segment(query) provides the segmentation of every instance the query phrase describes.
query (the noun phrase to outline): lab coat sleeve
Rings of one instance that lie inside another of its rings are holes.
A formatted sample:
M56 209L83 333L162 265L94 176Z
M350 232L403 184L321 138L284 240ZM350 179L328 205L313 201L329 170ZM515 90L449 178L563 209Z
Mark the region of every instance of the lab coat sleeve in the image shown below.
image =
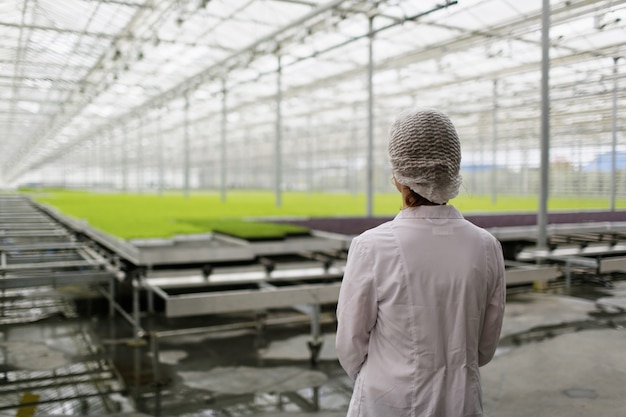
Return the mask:
M506 294L505 269L503 255L500 243L496 241L494 245L494 249L488 260L495 278L493 290L485 312L481 335L480 336L478 354L479 352L479 366L485 365L491 361L495 353L499 341L502 325L504 313Z
M372 259L363 243L355 238L351 245L340 290L337 309L338 326L336 340L336 351L341 365L350 378L355 379L367 357L370 333L376 322L378 308L374 280Z

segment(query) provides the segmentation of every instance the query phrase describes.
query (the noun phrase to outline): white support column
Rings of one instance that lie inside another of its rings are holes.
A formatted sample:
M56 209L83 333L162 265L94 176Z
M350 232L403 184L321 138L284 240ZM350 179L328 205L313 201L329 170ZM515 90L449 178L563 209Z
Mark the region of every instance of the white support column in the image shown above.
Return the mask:
M124 193L128 193L128 163L129 165L128 157L129 145L128 147L127 125L122 126L122 134L121 136L122 146L120 146L120 151L122 154L122 189Z
M358 150L356 149L352 152L348 151L346 156L347 164L347 175L346 192L352 195L356 195L358 191L357 170L356 155L358 155ZM356 101L352 105L352 114L351 135L350 143L355 147L359 143L358 136L359 123L358 122L358 107Z
M162 126L161 120L164 113L163 109L161 109L157 117L156 126L157 157L157 170L158 182L157 187L158 191L158 195L163 195L164 187L165 169L164 158Z
M493 79L493 98L492 121L492 153L491 176L491 202L494 206L497 202L497 152L498 130L498 79Z
M227 113L227 99L226 80L222 78L222 98L221 121L221 143L220 166L221 172L220 179L221 201L226 203L227 197Z
M276 114L275 149L275 184L276 206L281 208L282 204L282 151L281 149L282 135L282 68L281 55L279 53L277 56L278 63L276 77Z
M313 171L314 173L313 164L313 151L314 151L313 147L315 139L315 135L312 131L311 114L308 114L306 120L306 145L305 149L306 155L306 187L307 193L311 194L313 191Z
M112 131L108 131L103 138L101 149L101 176L102 184L107 185L111 183L110 174L112 166L112 161L110 157L110 150L112 147ZM110 188L106 185L103 189L106 191Z
M373 216L373 198L374 188L373 184L374 178L374 158L373 154L374 118L374 114L373 107L374 103L373 80L373 48L374 38L373 23L374 17L370 15L369 20L368 47L367 87L368 89L368 136L367 147L366 198L367 202L366 211L366 215L369 217Z
M103 150L105 146L106 135L102 132L96 144L96 155L97 177L96 184L98 188L102 189L105 182L104 174L105 170L105 156Z
M144 158L143 151L144 129L144 121L142 116L139 116L138 122L137 133L137 140L136 144L137 160L136 167L137 175L136 173L137 189L140 194L143 192L144 184Z
M100 138L96 136L91 140L90 155L91 164L90 169L91 173L91 177L89 181L89 188L93 189L96 185L98 181L98 150L97 148L99 143Z
M189 198L190 180L190 143L189 120L189 97L187 92L184 97L184 119L183 124L184 134L183 132L184 140L184 159L183 163L184 183L184 197Z
M616 177L617 167L616 155L617 153L617 127L618 83L618 63L619 57L614 57L613 74L612 108L612 145L611 168L611 192L610 207L611 211L615 211L616 205L617 181Z
M542 63L541 68L542 72L541 83L541 143L540 174L540 185L539 208L537 219L538 232L537 249L546 249L547 243L548 207L549 189L549 161L550 139L549 86L550 58L549 54L550 44L549 34L550 24L550 0L543 0L542 23Z

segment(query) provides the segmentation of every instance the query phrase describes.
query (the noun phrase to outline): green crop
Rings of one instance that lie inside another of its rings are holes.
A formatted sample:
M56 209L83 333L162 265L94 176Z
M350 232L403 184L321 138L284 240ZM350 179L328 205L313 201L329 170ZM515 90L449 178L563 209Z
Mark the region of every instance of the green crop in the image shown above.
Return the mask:
M29 192L35 200L55 207L65 214L87 221L91 226L118 237L126 239L158 237L170 237L175 235L203 233L218 231L249 239L270 238L279 238L287 234L301 234L309 232L305 228L272 223L272 219L323 217L362 216L366 215L366 199L364 194L314 193L283 192L281 206L277 208L274 193L267 191L232 191L228 193L226 201L222 202L219 193L193 193L186 198L180 193L170 193L162 195L146 194L100 193L76 191L45 190L36 192ZM533 196L498 196L494 204L490 196L463 194L450 202L464 213L493 212L537 212L538 200ZM608 200L601 198L558 197L550 199L549 210L577 210L608 209ZM400 196L394 192L374 195L374 216L390 217L396 214L401 206ZM617 207L626 208L626 199L617 200Z

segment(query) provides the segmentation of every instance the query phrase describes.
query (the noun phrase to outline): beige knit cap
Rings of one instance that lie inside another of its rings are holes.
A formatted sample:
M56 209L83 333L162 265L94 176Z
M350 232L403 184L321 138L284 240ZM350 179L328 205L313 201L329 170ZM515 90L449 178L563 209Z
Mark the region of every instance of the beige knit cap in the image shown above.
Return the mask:
M457 196L461 182L460 170L461 154L460 142L453 124L445 114L435 110L409 110L401 113L390 128L388 150L393 174L397 182L408 187L412 190L433 203L442 204Z

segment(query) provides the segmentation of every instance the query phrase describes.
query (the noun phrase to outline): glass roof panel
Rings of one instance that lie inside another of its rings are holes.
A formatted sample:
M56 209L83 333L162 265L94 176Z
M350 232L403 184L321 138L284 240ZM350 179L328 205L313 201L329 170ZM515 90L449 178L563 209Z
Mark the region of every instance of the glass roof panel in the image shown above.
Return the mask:
M441 1L384 0L379 2L343 0L18 0L0 3L0 96L9 98L0 107L0 181L14 181L29 171L54 162L86 143L104 143L122 127L143 123L181 130L184 122L184 96L189 96L192 131L204 136L204 122L219 127L218 116L202 112L221 114L221 89L226 85L229 119L237 118L243 133L249 128L273 134L276 107L278 55L281 63L281 82L286 124L303 124L305 119L317 118L332 127L358 115L362 130L366 121L369 18L373 18L373 80L377 114L382 121L405 105L431 105L454 111L472 132L483 129L496 96L510 120L530 120L537 117L541 56L541 1L485 0ZM626 0L551 0L551 82L557 119L569 108L570 114L580 107L581 122L590 124L598 114L606 114L615 58L626 56ZM525 137L524 126L508 126L511 136Z

